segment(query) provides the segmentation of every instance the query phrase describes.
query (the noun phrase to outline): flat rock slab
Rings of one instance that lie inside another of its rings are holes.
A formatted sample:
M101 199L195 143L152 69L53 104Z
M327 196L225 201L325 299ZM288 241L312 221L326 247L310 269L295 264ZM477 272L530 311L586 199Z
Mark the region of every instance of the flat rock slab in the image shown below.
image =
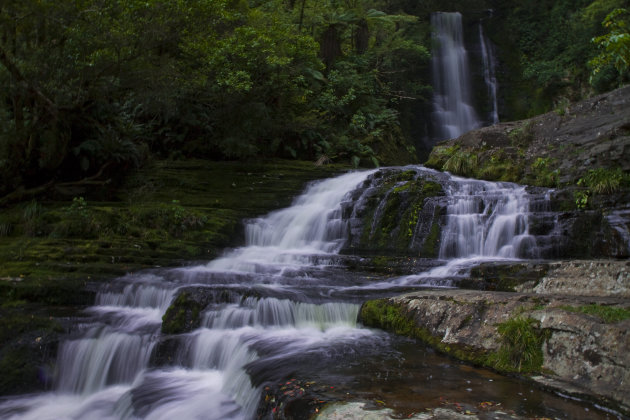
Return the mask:
M391 409L386 409L371 410L367 408L365 403L357 402L343 402L330 404L323 408L314 418L316 420L381 420L398 419L402 417L396 415ZM496 410L484 413L482 416L472 412L460 412L456 410L448 408L437 408L424 413L414 414L406 418L418 420L470 420L486 418L499 419L524 419L526 418Z
M573 260L569 261L552 261L484 262L471 269L470 276L459 281L458 286L462 288L480 290L504 291L550 295L586 296L605 297L630 298L630 261L624 260Z
M630 262L626 261L570 261L550 263L546 274L532 291L539 294L561 294L579 296L610 296L630 298Z
M532 379L547 387L582 398L591 399L626 414L630 413L630 319L607 324L597 316L578 312L583 308L595 305L629 309L630 305L628 299L613 297L550 295L453 289L419 291L364 304L361 313L362 321L367 325L417 337L443 352L461 359L495 368L492 357L500 350L504 340L499 331L499 325L518 318L529 319L544 339L541 348L543 360L540 370Z

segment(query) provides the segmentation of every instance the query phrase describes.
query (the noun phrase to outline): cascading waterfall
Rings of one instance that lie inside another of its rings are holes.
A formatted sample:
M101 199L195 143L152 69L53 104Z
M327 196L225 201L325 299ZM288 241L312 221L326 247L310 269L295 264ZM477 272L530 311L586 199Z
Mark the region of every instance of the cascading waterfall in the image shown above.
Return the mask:
M341 206L345 196L364 180L374 171L351 173L311 185L303 195L299 197L291 207L272 213L264 218L250 221L246 226L246 247L238 249L224 257L210 262L207 266L207 271L224 271L251 272L264 271L271 275L283 274L285 270L312 262L311 256L338 253L346 238L347 225L341 216Z
M339 251L346 237L347 223L342 217L342 203L353 198L348 195L374 171L350 173L314 184L288 208L249 222L246 228L247 245L203 266L128 276L97 294L95 305L86 311L92 317L74 337L62 343L59 352L56 392L32 397L15 398L0 404L0 418L41 419L77 418L168 419L173 417L215 419L250 419L254 417L261 391L251 380L250 370L267 371L279 361L302 358L308 353L321 363L334 345L360 346L363 339L372 339L380 334L357 327L358 303L333 301L318 303L307 302L319 295L319 290L330 290L332 284L311 277L319 262ZM151 358L160 337L162 318L178 290L193 284L217 291L214 302L207 308L200 328L174 338L179 343L173 366L160 367L152 366ZM267 288L267 293L282 296L282 289L289 290L286 294L306 301L296 301L281 297L255 297L243 295L240 290L224 293L231 287L250 290L257 287Z
M89 327L82 337L64 342L59 349L58 364L61 368L57 381L57 387L60 391L89 394L99 391L108 385L131 382L137 374L147 367L163 313L169 305L174 291L160 288L150 284L129 284L119 293L108 291L97 295L97 305L89 311L98 316L100 321ZM144 281L154 280L154 276L147 276Z
M361 300L398 293L401 287L426 285L426 276L418 275L412 280L353 274L334 265L335 258L361 217L363 207L372 200L379 178L370 171L351 173L313 184L288 208L247 222L247 246L227 252L223 257L204 265L127 275L99 292L94 306L85 311L90 317L59 349L56 391L0 400L0 419L42 420L71 419L254 419L266 384L286 384L287 378L316 376L328 368L334 381L339 379L339 370L358 357L392 355L389 334L364 328L357 321ZM536 240L528 233L532 199L523 188L514 184L466 180L419 167L406 167L407 171L439 181L447 192L431 205L447 207L440 254L443 259L480 257L505 258L536 256ZM198 328L170 336L161 335L162 319L174 297L183 294L196 295L204 302ZM497 379L497 389L504 389ZM448 277L448 265L443 270Z
M447 222L443 229L440 251L440 259L474 257L509 258L534 258L538 256L535 238L529 234L528 216L529 212L529 195L522 186L455 178L448 195L450 202L447 209Z
M479 127L481 123L472 104L470 73L467 54L464 44L462 18L460 13L448 13L440 12L432 14L431 23L434 29L434 40L432 64L432 72L434 92L434 102L433 123L435 134L435 140L441 140L455 138L466 132Z
M489 122L491 125L499 122L498 111L498 106L497 95L498 85L496 77L496 64L494 50L493 46L485 35L484 33L482 24L480 22L479 27L479 41L480 45L484 79L487 89L487 94L490 105Z

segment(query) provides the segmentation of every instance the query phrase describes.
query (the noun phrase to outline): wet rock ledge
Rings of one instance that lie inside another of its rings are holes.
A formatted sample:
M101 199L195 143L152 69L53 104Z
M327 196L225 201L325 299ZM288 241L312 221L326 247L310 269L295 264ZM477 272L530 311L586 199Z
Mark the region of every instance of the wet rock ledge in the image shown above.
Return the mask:
M477 365L486 366L501 372L526 377L547 388L609 407L626 415L630 415L630 301L628 297L630 282L630 263L625 261L576 261L570 262L555 262L538 271L542 277L515 286L516 292L451 289L417 291L390 298L368 301L362 306L360 316L364 325L383 329L399 334L417 338L442 352Z

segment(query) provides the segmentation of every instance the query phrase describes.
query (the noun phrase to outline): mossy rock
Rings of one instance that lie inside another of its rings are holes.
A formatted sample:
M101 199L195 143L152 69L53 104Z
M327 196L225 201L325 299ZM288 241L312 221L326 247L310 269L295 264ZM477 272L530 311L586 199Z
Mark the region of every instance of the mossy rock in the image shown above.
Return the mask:
M204 307L187 292L181 292L171 304L162 318L162 333L167 334L179 334L189 332L200 326L200 314Z
M413 170L393 171L385 174L376 191L367 201L367 207L362 213L362 228L360 238L353 245L356 249L366 252L393 253L417 256L418 249L422 249L424 258L434 256L436 230L440 231L438 225L432 230L433 236L428 240L425 249L420 245L413 249L412 245L421 214L433 218L435 214L425 215L424 207L426 199L444 195L444 191L441 184L429 178L424 177Z
M540 329L538 321L524 317L512 318L503 323L497 325L497 340L500 344L497 351L493 351L479 347L475 347L461 343L445 342L442 336L433 335L428 329L420 325L415 318L414 311L399 303L395 303L386 298L367 301L362 305L359 316L360 322L369 327L380 328L396 334L418 339L439 351L463 361L478 365L492 368L504 373L511 373L532 374L541 372L543 360L542 347L544 342L550 335L549 331Z
M23 301L5 302L0 311L0 395L8 395L47 389L51 386L52 373L60 334L64 332L63 328L56 320L41 315L39 309L28 305L28 312L23 306ZM20 309L24 309L23 313Z

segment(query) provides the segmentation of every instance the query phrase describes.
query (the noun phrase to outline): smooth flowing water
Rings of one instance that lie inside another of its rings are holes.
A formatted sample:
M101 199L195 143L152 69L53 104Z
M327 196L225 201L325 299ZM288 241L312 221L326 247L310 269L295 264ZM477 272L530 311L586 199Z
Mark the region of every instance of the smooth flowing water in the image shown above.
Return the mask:
M496 77L496 63L494 49L493 45L485 35L484 33L482 24L480 22L479 27L479 40L482 60L484 81L487 88L487 94L490 106L488 121L491 125L499 122L497 93L498 89L498 83Z
M290 207L251 221L246 225L246 246L226 252L225 256L203 265L128 275L104 288L73 335L60 345L54 392L7 398L0 402L0 419L255 419L266 386L300 378L322 384L336 398L388 401L402 416L440 405L445 399L472 404L488 400L497 401L520 415L577 418L590 407L545 393L517 381L457 363L407 339L398 338L381 331L364 328L356 322L361 300L397 293L402 283L408 289L427 286L425 275L406 280L346 271L338 262L351 225L371 192L369 180L376 170L350 173L313 184ZM473 258L510 258L536 256L537 238L527 232L531 198L521 186L468 180L442 175L448 178L446 223L440 252L443 263ZM162 317L175 296L184 290L204 297L206 303L200 326L187 333L165 336L161 333ZM606 418L603 414L591 410L588 418ZM416 166L418 174L432 173Z
M461 14L457 12L451 13L439 12L431 15L431 22L433 29L432 73L434 93L434 103L433 122L435 140L441 140L455 138L468 131L480 127L481 123L474 108L472 100L472 89L467 51L465 47Z

